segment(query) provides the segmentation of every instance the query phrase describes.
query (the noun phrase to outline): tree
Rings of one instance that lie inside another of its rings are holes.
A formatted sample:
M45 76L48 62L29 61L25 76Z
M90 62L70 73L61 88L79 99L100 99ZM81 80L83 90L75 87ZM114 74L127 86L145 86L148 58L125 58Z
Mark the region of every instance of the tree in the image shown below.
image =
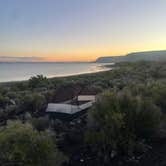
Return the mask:
M60 154L52 140L46 132L42 132L38 133L37 131L33 130L31 126L28 124L22 124L19 122L14 122L16 123L9 124L6 128L1 130L0 133L0 165L25 166L50 166L55 165L53 166L59 165L60 161L62 158L62 154Z
M38 76L34 76L29 79L29 87L32 88L37 88L45 86L48 84L48 79L42 75L36 75Z

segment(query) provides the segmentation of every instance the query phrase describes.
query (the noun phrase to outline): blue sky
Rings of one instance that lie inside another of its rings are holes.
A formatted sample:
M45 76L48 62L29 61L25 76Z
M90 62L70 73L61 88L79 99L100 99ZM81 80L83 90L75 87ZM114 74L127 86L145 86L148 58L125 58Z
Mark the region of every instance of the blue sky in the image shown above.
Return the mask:
M79 60L91 60L104 55L119 55L134 51L155 50L166 49L165 42L166 44L166 24L165 20L166 16L166 0L0 0L0 55L9 57L10 56L20 57L18 56L33 57L31 56L43 57L48 60L62 61Z

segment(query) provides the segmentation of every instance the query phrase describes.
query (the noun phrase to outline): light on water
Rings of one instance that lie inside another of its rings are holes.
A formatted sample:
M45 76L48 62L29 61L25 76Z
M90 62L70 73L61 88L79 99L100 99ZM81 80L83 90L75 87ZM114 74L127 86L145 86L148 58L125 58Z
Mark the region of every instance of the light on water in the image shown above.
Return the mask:
M107 70L109 69L103 66L106 64L92 63L0 63L0 82L15 81L26 80L33 76L41 74L49 78L52 77L56 77L74 75L86 73L90 73L97 72L105 70Z

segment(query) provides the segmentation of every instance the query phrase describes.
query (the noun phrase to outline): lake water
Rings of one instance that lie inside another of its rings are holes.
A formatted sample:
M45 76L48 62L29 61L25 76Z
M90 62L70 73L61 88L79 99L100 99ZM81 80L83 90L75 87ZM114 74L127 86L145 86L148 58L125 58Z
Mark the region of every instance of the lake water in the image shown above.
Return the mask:
M109 69L103 66L106 64L94 63L48 63L44 62L46 63L0 63L0 82L14 81L27 80L32 76L38 75L41 74L49 78L52 77L68 76L72 75L76 75L80 74L97 72L107 70Z

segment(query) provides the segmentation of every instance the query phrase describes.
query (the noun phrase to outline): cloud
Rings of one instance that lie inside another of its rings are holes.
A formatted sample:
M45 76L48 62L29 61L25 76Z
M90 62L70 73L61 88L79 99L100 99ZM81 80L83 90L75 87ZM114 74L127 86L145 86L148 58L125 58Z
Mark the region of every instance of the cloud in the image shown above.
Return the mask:
M44 58L42 57L32 57L34 56L30 57L20 57L6 56L0 56L0 62L33 62L44 61Z

